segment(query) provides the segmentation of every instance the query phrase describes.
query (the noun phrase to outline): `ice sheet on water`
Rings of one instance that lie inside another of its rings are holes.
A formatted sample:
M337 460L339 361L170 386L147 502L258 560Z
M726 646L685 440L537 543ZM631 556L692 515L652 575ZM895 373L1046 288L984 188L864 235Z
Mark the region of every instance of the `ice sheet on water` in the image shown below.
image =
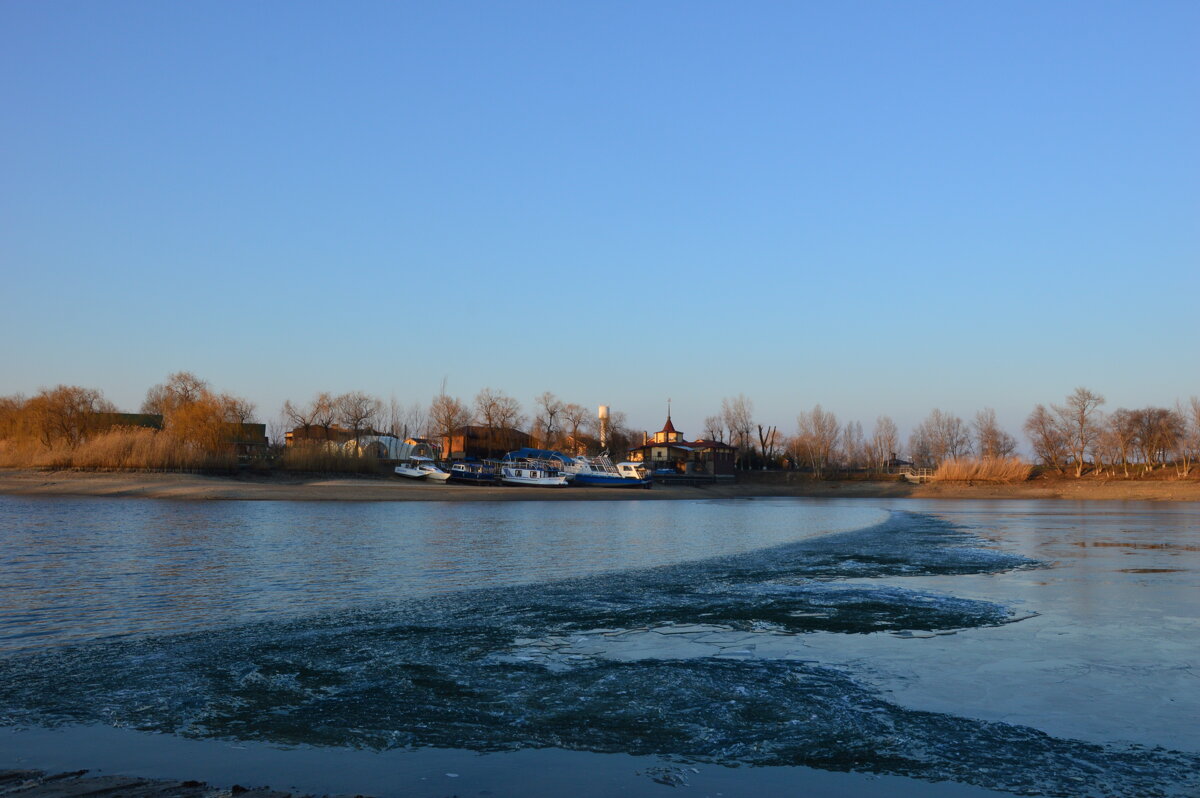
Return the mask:
M94 722L197 736L248 739L279 743L366 747L440 746L488 751L538 747L677 756L725 764L799 765L957 780L996 789L1066 795L1158 795L1197 789L1200 758L1192 754L1053 738L1035 729L900 708L847 672L796 657L807 631L947 630L1007 623L1013 614L1000 605L881 584L845 583L840 578L918 573L978 573L1033 565L1028 561L986 549L981 541L936 519L904 514L879 527L739 557L538 586L467 592L442 599L187 635L89 645L0 661L0 711L8 723ZM654 640L680 648L677 656L608 656L621 642Z

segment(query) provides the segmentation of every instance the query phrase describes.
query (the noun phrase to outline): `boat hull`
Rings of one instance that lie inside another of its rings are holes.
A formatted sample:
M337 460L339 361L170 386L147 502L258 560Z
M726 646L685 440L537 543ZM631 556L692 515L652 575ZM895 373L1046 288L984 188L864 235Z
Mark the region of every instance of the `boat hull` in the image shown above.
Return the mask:
M631 488L650 489L653 480L648 479L641 479L601 474L577 473L572 480L573 485L584 487Z

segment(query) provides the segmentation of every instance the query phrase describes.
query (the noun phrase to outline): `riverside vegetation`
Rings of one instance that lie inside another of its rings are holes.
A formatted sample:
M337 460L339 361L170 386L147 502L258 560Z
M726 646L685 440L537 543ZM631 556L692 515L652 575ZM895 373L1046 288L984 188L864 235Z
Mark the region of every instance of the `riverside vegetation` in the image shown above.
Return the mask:
M183 371L150 388L136 418L155 422L130 426L98 389L61 385L33 395L0 397L0 467L48 469L191 471L228 472L241 468L303 472L377 474L381 464L359 440L374 434L442 439L467 423L493 430L525 429L540 448L598 447L599 425L582 404L566 403L548 391L535 398L533 417L525 415L517 399L487 387L470 403L442 392L427 406L386 403L363 392L319 393L308 403L285 402L277 421L270 425L270 443L248 448L238 444L247 426L256 422L256 407L242 397L214 390L205 380ZM914 429L907 442L907 460L896 459L902 443L896 424L886 415L879 416L869 438L858 421L843 422L819 405L798 415L795 435L782 435L777 426L755 422L753 402L743 395L723 400L720 412L705 419L704 437L737 446L739 470L800 472L813 479L877 478L909 465L933 469L936 480L950 482L1019 483L1039 474L1110 479L1191 478L1200 455L1200 399L1193 397L1186 404L1102 413L1103 396L1079 387L1060 405L1037 405L1023 426L1036 462L1019 458L1017 439L1000 426L992 409L981 410L970 423L937 408ZM612 452L642 440L619 411L612 411L605 432ZM283 431L288 428L325 431L325 439L283 447ZM334 428L347 434L349 441L334 445L329 435Z

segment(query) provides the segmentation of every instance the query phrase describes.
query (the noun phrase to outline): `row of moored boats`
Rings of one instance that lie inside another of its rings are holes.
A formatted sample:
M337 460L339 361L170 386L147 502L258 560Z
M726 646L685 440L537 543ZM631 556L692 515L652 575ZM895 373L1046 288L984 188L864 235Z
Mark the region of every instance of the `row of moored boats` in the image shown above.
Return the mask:
M594 457L574 456L551 450L524 448L508 453L501 460L462 461L453 463L448 471L439 466L434 460L424 457L414 457L395 466L395 474L408 478L439 482L457 482L469 484L500 484L555 487L568 486L651 488L652 481L639 463L625 461L614 465L608 456L603 455Z

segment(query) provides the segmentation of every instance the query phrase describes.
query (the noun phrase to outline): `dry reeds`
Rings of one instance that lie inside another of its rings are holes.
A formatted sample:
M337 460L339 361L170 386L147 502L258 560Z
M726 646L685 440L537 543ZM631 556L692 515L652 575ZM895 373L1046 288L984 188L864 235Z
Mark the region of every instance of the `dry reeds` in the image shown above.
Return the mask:
M943 461L936 470L934 478L940 481L1011 483L1027 481L1032 473L1032 466L1016 457L999 457L997 458L960 458Z
M162 470L173 471L234 469L237 464L237 455L231 450L208 450L154 429L140 428L116 428L85 439L75 447L61 441L47 447L35 441L5 441L0 451L0 465L11 467L25 467L53 469L130 470Z
M350 473L373 474L379 472L379 461L373 455L348 452L340 447L326 445L321 442L310 445L288 446L282 453L279 464L282 469L290 471L297 471L331 473Z

